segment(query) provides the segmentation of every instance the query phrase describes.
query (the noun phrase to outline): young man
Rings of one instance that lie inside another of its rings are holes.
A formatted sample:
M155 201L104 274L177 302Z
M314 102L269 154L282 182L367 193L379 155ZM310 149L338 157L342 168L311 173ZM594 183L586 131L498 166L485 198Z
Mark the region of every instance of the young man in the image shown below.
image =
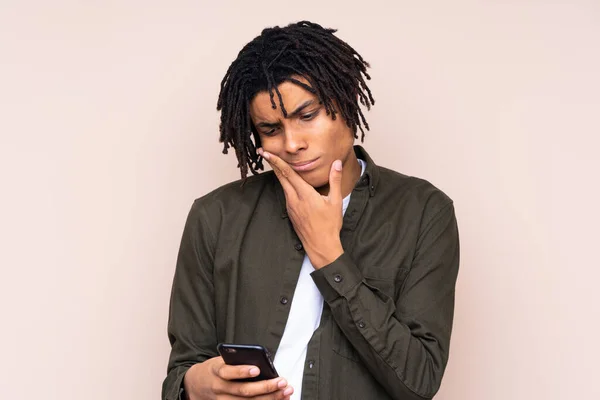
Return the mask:
M358 130L369 129L358 102L368 107L375 103L366 84L368 64L346 43L337 38L333 31L309 22L267 29L243 48L223 79L217 108L222 111L220 130L225 153L231 147L235 150L243 180L226 185L194 201L185 226L173 283L168 331L172 349L162 399L380 399L412 400L433 398L439 387L448 358L459 257L458 233L452 200L430 183L377 166L362 147L354 145ZM257 367L225 365L216 349L219 342L264 345L275 357L274 364L281 378L250 383L236 380L258 375ZM247 178L248 170L256 174L266 160L274 170Z

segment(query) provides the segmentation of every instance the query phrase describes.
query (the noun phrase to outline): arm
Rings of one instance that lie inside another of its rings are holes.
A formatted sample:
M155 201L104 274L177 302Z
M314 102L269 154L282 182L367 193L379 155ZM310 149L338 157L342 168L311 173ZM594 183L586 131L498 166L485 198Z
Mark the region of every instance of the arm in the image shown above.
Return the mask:
M445 195L440 202L431 197L426 204L410 270L397 299L392 299L366 283L359 267L343 250L340 238L342 224L341 161L334 162L330 171L328 196L321 196L279 157L259 149L259 153L270 163L285 192L288 215L315 269L312 277L332 311L335 321L354 347L368 369L392 397L399 400L416 399L430 399L438 391L447 361L453 316L455 284L458 271L459 257L458 231L452 203Z
M346 253L330 264L312 273L313 278L331 309L336 322L353 346L368 369L394 399L430 399L438 391L448 358L454 306L455 285L459 261L459 240L453 205L449 202L424 222L420 232L412 265L397 299L392 299L366 283L360 269Z
M248 365L233 366L227 365L217 353L217 337L215 323L215 311L213 275L214 255L216 239L208 225L206 212L200 201L196 200L190 212L184 230L177 261L171 296L168 327L168 336L172 347L168 365L168 374L163 383L162 400L238 399L251 398L266 400L288 400L294 389L282 378L277 378L255 382L237 382L238 379L254 377L260 373L259 369Z
M187 218L179 250L171 294L168 325L168 335L171 346L171 351L168 364L168 375L163 383L162 400L178 400L183 386L183 379L189 368L195 364L203 362L210 358L217 356L216 349L217 344L214 309L214 291L212 271L215 238L206 224L207 219L198 199L193 205Z

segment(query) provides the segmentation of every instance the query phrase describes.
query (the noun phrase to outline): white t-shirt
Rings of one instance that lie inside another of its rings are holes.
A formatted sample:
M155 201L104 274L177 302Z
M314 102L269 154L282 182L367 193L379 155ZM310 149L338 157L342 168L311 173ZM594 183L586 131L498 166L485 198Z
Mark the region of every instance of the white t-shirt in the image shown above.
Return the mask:
M274 359L274 365L279 375L287 379L289 384L294 388L294 393L291 397L292 400L301 399L303 374L308 344L314 332L319 327L323 305L323 298L310 275L314 270L309 258L305 255L294 294L288 318L281 341ZM345 213L350 201L350 194L343 199L343 213ZM361 177L364 172L367 163L359 159L361 167Z

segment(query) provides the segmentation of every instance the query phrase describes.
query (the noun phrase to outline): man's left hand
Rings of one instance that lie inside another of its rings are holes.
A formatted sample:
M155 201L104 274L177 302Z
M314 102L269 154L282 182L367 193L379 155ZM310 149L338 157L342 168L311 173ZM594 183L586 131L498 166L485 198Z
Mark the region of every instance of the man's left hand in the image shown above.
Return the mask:
M320 195L312 186L302 179L298 173L288 164L277 156L260 149L259 153L271 166L283 188L285 195L288 215L301 242L314 268L319 269L333 262L344 253L340 238L343 219L342 205L343 201L341 189L342 175L342 161L336 160L332 165L329 176L329 192L327 196Z

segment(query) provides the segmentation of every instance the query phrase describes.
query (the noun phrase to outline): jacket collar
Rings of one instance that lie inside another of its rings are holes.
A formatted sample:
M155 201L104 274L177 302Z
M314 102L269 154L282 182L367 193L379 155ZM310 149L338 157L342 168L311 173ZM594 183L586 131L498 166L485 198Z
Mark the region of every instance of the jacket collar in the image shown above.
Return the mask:
M355 189L361 187L367 187L369 191L371 197L375 195L376 188L379 182L379 170L378 166L377 166L363 147L359 145L355 145L354 150L357 158L361 159L365 161L367 165L366 166L365 172L356 184Z

